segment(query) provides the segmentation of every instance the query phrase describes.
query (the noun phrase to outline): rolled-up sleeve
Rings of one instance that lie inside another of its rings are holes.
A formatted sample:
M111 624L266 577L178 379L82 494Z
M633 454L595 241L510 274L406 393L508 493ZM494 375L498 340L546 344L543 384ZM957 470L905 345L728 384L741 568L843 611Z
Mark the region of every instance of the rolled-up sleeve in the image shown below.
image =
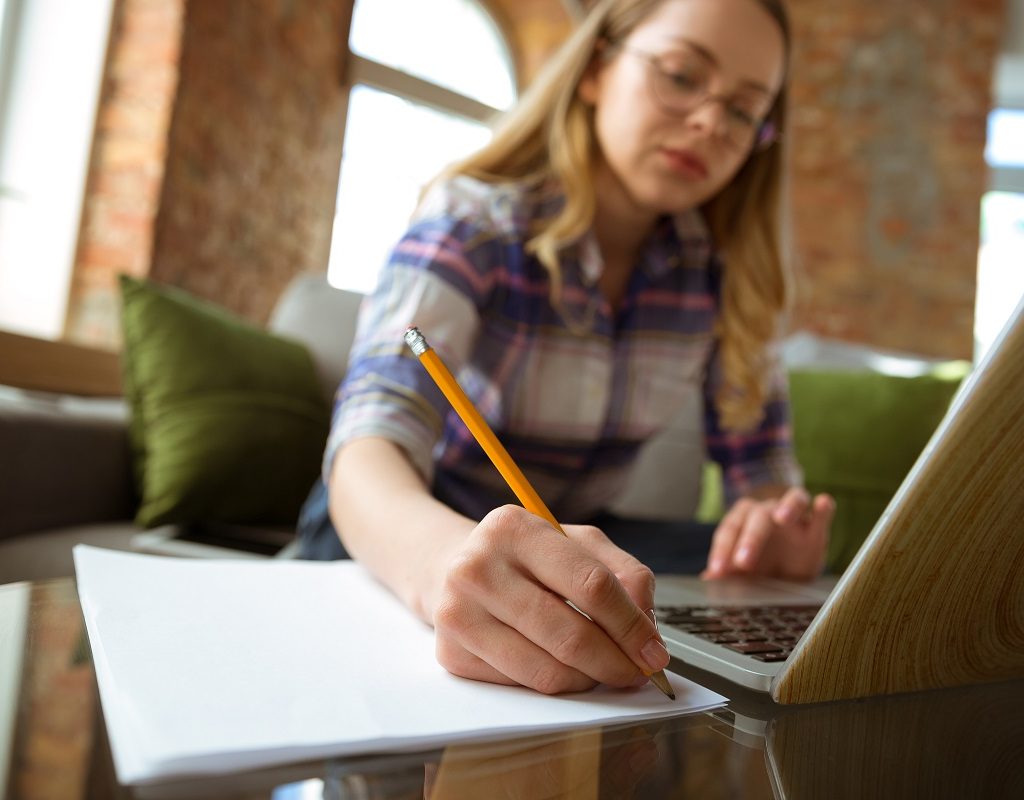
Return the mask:
M337 393L323 464L324 479L328 479L338 448L352 439L372 436L385 438L401 446L429 484L433 479L433 449L441 433L444 417L451 410L448 402L403 341L408 326L417 326L453 373L457 374L469 355L479 331L479 312L493 289L492 239L463 220L441 216L416 223L397 244L382 272L377 288L362 304L347 373Z
M793 451L787 381L785 371L777 359L769 377L763 418L757 427L742 433L723 430L715 407L714 398L721 383L721 370L716 348L707 371L704 385L705 403L705 442L708 456L722 467L726 500L729 504L763 486L772 485L802 485L803 475Z

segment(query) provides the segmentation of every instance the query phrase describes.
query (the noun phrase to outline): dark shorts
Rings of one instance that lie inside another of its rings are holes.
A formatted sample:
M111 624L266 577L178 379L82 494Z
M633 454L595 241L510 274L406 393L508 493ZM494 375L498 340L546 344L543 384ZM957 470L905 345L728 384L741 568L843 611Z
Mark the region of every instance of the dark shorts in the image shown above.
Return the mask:
M598 527L618 546L636 557L656 573L697 574L704 568L715 526L706 523L627 519L608 514L602 514L587 522ZM318 478L302 508L297 525L297 534L299 541L299 558L310 560L334 560L348 558L328 514L326 487Z

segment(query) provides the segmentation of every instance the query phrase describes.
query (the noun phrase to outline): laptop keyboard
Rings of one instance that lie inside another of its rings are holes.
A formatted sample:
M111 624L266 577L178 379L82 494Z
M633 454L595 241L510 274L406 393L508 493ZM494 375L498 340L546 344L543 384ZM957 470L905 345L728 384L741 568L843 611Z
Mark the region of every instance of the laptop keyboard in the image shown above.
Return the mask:
M750 656L759 661L771 663L785 661L820 608L814 605L802 606L736 607L682 606L661 606L654 608L659 625L666 625L724 647L734 652Z

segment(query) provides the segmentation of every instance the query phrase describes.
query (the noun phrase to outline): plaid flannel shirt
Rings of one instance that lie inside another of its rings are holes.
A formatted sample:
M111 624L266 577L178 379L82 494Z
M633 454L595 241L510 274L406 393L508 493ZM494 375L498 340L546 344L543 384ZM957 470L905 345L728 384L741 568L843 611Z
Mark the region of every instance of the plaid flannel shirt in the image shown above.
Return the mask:
M516 185L491 185L462 176L433 190L384 267L376 290L363 302L347 375L338 392L324 462L325 477L340 445L359 436L385 437L401 446L441 499L474 519L515 498L442 394L403 343L406 327L417 324L558 519L580 523L607 508L625 485L639 446L673 420L689 391L704 395L704 442L708 455L721 465L730 500L766 483L794 485L802 479L792 453L785 379L780 368L773 375L763 422L744 435L722 431L711 399L721 378L713 332L717 316L721 265L698 212L663 219L649 239L617 312L613 312L597 285L603 265L592 233L561 259L563 279L558 306L552 306L550 274L524 247L532 220L550 213L557 198L538 199Z

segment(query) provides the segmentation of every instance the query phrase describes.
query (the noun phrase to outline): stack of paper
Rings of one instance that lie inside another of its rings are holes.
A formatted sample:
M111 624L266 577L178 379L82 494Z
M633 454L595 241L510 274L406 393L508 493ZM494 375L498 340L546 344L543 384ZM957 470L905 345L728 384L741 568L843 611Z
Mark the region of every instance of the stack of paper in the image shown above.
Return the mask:
M651 685L636 690L598 690L553 698L529 690L470 681L449 675L435 660L433 631L414 618L393 596L356 563L202 561L153 557L77 546L74 553L77 578L118 778L125 784L142 783L172 776L223 773L321 757L425 749L453 743L678 715L722 705L723 697L670 674L677 698L673 703Z

